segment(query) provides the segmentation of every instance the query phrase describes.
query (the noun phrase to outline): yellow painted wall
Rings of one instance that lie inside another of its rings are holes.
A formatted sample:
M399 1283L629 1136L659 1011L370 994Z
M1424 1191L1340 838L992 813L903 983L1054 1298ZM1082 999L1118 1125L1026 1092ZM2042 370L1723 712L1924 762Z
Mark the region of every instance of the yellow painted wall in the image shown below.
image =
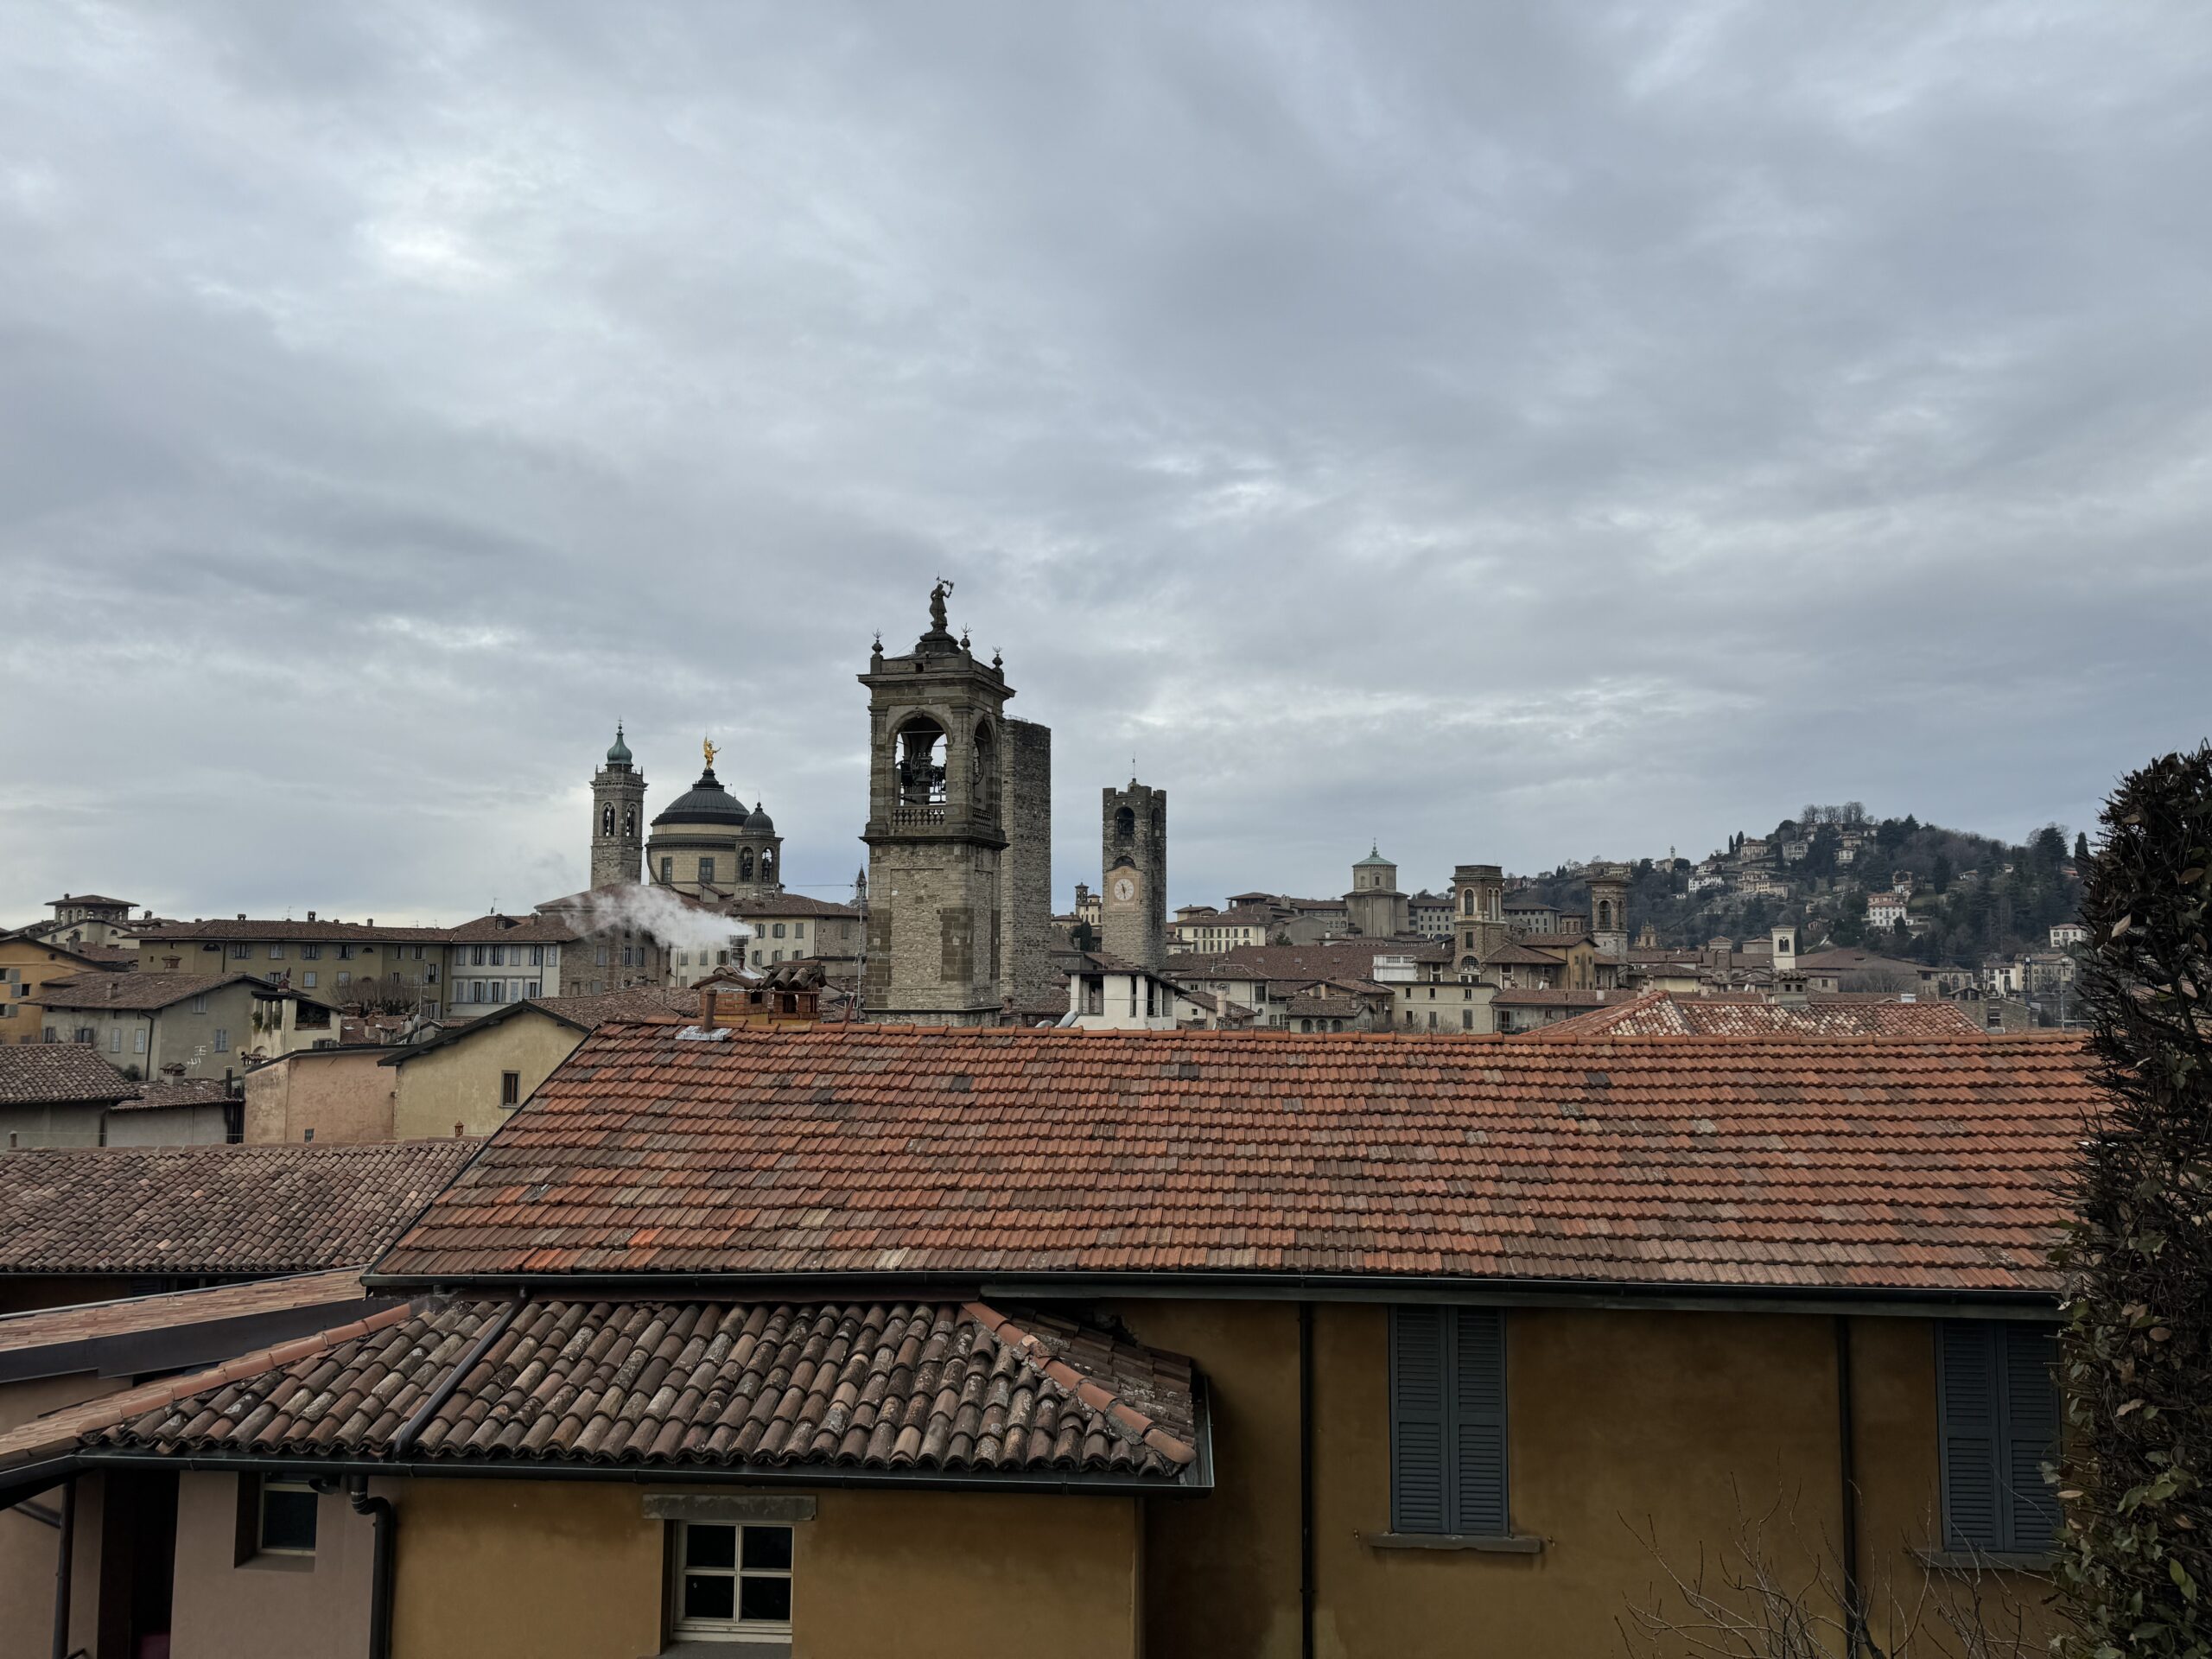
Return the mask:
M523 1100L582 1042L584 1033L532 1008L491 1025L468 1027L460 1037L390 1068L397 1077L393 1119L395 1139L404 1140L452 1136L458 1123L466 1135L489 1135L512 1115L500 1105L502 1072L518 1071Z
M41 1041L46 1010L36 1001L40 990L48 984L100 970L54 946L29 938L0 939L0 1045ZM6 977L10 969L16 976L11 981Z
M1057 1659L1134 1659L1138 1651L1139 1528L1136 1500L1014 1493L971 1494L823 1490L816 1519L794 1526L793 1659L969 1659L979 1651L1044 1651ZM644 1518L641 1495L648 1489L627 1483L423 1479L397 1489L400 1513L394 1633L394 1659L630 1659L658 1652L662 1638L664 1524Z
M44 1656L49 1652L59 1533L21 1509L0 1509L0 1659L19 1654ZM129 1380L101 1378L89 1372L0 1384L0 1430L13 1428L41 1414L125 1388ZM48 1511L60 1511L63 1497L57 1488L31 1500Z
M1508 1313L1510 1478L1515 1530L1544 1540L1535 1555L1375 1548L1367 1539L1389 1529L1387 1312L1378 1306L1319 1304L1314 1330L1316 1637L1319 1654L1357 1659L1450 1654L1456 1659L1571 1659L1624 1651L1617 1620L1661 1575L1632 1527L1651 1525L1668 1559L1694 1569L1699 1548L1726 1549L1738 1535L1739 1511L1779 1510L1769 1528L1777 1557L1804 1567L1840 1534L1834 1321L1819 1316L1518 1309ZM1156 1659L1231 1653L1292 1659L1299 1649L1296 1310L1294 1305L1133 1301L1116 1309L1143 1341L1191 1354L1211 1382L1217 1491L1196 1503L1153 1502L1147 1522L1148 1652ZM1922 1571L1909 1552L1931 1541L1936 1469L1932 1326L1923 1319L1853 1320L1863 1574L1871 1589L1911 1599Z

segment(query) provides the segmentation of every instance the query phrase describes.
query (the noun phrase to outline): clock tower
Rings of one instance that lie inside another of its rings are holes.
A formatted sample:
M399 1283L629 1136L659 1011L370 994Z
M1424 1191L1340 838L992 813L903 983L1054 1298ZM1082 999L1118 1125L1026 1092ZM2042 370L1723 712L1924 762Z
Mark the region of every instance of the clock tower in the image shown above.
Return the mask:
M1105 953L1157 972L1164 969L1166 950L1166 791L1141 785L1133 779L1126 790L1103 790L1101 947Z

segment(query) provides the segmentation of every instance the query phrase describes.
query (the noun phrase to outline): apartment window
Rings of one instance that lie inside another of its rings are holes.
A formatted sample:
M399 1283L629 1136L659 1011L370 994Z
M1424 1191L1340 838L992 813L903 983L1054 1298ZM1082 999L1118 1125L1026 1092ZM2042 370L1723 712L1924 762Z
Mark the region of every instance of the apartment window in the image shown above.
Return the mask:
M752 965L757 968L764 965L763 952L756 948L752 953Z
M310 960L319 959L322 952L320 944L302 944L300 953L302 959Z
M500 1094L500 1103L503 1107L512 1108L519 1104L519 1073L512 1070L501 1072Z
M306 1479L246 1474L239 1478L239 1519L237 1558L240 1562L256 1555L312 1556L315 1550L318 1496Z
M1992 1554L2042 1554L2050 1551L2059 1524L2056 1497L2042 1476L2042 1465L2056 1456L2059 1427L2056 1333L2051 1327L2028 1323L1951 1320L1938 1323L1939 1422L1945 1548Z
M772 938L781 938L785 937L785 925L779 922L772 925Z
M688 968L690 964L690 954L688 950L679 950L677 954L677 962L678 966L682 968ZM702 952L702 961L705 953Z
M339 987L345 987L350 985L352 976L349 970L340 969L336 976L336 982Z
M122 1032L120 1027L111 1027L109 1031L109 1052L113 1053L120 1053Z
M143 1026L133 1031L134 1052L143 1055L147 1052L148 1040L148 1033Z
M805 925L804 922L796 922L791 925L791 937L796 939L803 939L805 936L804 929Z
M676 1635L730 1638L787 1638L791 1631L792 1530L789 1526L676 1522L677 1572L674 1575L672 1622Z
M1393 1307L1389 1321L1391 1531L1402 1534L1503 1536L1509 1532L1503 1313L1495 1309L1439 1306Z
M489 955L489 965L502 966L505 965L505 954L504 946L495 944L490 947Z
M241 960L247 959L251 954L251 945L244 943L233 944L231 952L232 958Z
M594 964L604 968L607 963L607 947L603 942L595 946Z
M315 970L305 970L302 976L304 988L316 988L318 982L318 973Z
M229 1035L226 1028L219 1027L214 1030L213 1046L214 1052L227 1052L229 1049Z
M480 944L474 945L471 961L474 965L485 965L486 961L486 947Z
M284 950L282 944L272 944L269 950L269 956L270 960L282 960L284 957Z
M535 944L529 947L529 954L528 958L529 965L537 966L543 966L543 946Z
M711 882L715 880L715 859L703 856L698 861L698 880L702 884Z
M350 944L341 944L338 948L338 956L340 960L350 960L354 957L356 947Z
M530 997L538 997L541 994L541 981L532 980L528 982L525 994Z

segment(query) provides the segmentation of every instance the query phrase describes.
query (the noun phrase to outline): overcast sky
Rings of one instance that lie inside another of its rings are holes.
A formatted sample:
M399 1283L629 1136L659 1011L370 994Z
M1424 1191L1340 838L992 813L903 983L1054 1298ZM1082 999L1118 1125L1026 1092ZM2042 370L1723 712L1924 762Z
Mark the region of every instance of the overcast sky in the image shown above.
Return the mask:
M1820 799L2018 837L2050 818L2081 827L2118 773L2212 727L2212 14L2200 4L1194 5L296 4L85 5L10 0L0 22L0 922L89 888L184 915L320 912L452 920L583 884L589 775L622 718L659 808L695 777L702 732L723 745L722 779L775 816L793 884L836 897L861 862L868 640L910 645L938 574L980 652L1002 649L1020 714L1054 728L1058 896L1097 872L1098 788L1137 773L1171 793L1171 896L1340 892L1371 840L1432 887L1458 861L1699 854Z

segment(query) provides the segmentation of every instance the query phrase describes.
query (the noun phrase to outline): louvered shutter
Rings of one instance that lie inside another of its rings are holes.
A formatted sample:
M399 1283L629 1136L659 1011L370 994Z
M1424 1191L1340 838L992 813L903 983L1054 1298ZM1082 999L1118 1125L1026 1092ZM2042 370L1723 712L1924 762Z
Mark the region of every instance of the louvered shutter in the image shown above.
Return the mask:
M1459 1309L1453 1312L1452 1366L1452 1531L1472 1535L1503 1535L1508 1531L1504 1356L1502 1313L1492 1309Z
M1994 1553L2006 1548L1998 1476L2001 1456L1996 1328L1987 1322L1942 1321L1938 1323L1939 1411L1945 1547Z
M1399 1533L1442 1533L1447 1530L1446 1452L1446 1310L1434 1307L1399 1307L1390 1311L1390 1356L1391 1529Z
M2044 1326L2008 1323L1998 1327L2003 1354L2004 1488L2002 1503L2007 1549L2025 1554L2047 1549L2059 1529L2059 1516L2055 1494L2042 1475L2042 1465L2056 1457L2059 1431L2059 1410L2054 1369L2056 1359L2056 1332Z

